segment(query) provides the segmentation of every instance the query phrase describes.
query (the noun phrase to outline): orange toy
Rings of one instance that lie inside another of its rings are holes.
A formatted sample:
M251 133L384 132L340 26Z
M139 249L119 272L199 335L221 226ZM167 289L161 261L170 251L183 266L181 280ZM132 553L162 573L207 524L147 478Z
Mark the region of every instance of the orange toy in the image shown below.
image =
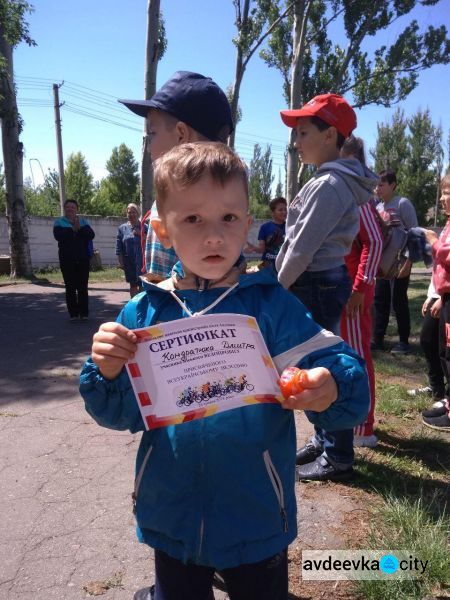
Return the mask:
M282 373L279 380L279 384L282 394L286 399L290 396L300 394L305 388L308 378L307 370L303 370L296 367L287 367Z

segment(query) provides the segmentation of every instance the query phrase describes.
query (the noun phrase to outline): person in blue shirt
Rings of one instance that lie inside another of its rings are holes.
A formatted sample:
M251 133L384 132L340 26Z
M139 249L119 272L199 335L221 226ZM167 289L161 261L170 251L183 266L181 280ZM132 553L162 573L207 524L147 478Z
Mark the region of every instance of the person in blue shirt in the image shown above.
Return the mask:
M270 267L275 269L275 260L284 241L285 235L285 226L287 214L287 203L285 198L281 197L276 197L270 201L269 205L272 215L272 220L261 225L258 235L258 246L248 244L246 250L257 252L262 254L262 262L259 268Z
M124 270L125 280L129 283L130 289L130 297L134 297L141 288L140 278L142 266L141 237L146 234L143 230L143 226L139 218L140 214L138 206L131 202L127 207L127 222L119 226L116 241L116 253L120 268Z
M247 173L244 162L225 144L204 142L178 145L156 161L154 175L158 214L151 223L164 247L173 247L180 260L169 279L157 284L144 282L144 291L128 302L115 322L104 323L93 337L92 354L81 372L80 389L88 412L101 426L118 430L143 431L137 457L134 496L138 539L155 549L155 585L153 591L139 591L135 597L162 600L210 600L215 571L222 573L230 600L288 600L287 546L296 538L295 459L296 439L294 410L303 410L312 423L330 429L349 428L364 420L369 406L368 381L363 361L340 338L316 324L301 302L281 286L271 268L243 275L237 264L249 230ZM308 369L308 384L302 393L274 403L255 403L175 425L146 430L124 363L135 356L137 337L133 330L163 322L191 318L203 313L249 315L256 319L269 352L280 374L288 365Z

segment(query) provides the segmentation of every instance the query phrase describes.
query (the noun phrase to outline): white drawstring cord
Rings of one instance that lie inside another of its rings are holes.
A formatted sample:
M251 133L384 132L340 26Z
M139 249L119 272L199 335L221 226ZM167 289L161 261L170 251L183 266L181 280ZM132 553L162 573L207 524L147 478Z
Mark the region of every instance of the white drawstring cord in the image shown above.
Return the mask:
M173 290L170 290L170 293L173 297L178 303L185 312L191 317L200 316L204 314L213 308L224 298L236 287L240 284L237 281L234 285L226 289L225 292L220 295L215 301L205 308L200 311L192 313L183 302L175 293Z

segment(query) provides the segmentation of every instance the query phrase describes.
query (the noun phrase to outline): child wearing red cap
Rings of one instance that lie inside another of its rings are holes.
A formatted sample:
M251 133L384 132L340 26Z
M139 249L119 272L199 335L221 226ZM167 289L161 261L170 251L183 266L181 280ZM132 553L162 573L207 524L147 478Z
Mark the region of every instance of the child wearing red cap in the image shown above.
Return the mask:
M286 125L297 130L295 145L303 163L316 166L317 170L313 177L305 184L289 207L286 225L286 238L276 260L276 265L280 282L300 299L310 311L315 321L331 332L339 335L341 314L350 296L352 287L345 262L345 258L359 229L359 207L367 203L373 193L376 182L375 178L368 176L357 159L340 159L340 149L357 124L355 112L343 97L335 94L324 94L315 97L299 109L281 111L281 118ZM311 441L297 453L297 479L302 480L344 480L353 477L353 431L325 431L316 427L316 432Z

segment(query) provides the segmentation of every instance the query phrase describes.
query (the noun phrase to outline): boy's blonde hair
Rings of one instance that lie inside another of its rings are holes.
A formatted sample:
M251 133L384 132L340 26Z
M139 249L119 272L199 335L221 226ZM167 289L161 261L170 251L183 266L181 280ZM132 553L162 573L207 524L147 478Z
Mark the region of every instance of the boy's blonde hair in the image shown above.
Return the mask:
M171 188L185 189L199 182L202 177L208 175L216 182L223 186L234 177L241 180L248 198L248 189L247 170L245 164L227 145L217 142L196 142L178 145L156 160L154 164L154 179L156 194L156 201L158 212L163 212L164 203Z

